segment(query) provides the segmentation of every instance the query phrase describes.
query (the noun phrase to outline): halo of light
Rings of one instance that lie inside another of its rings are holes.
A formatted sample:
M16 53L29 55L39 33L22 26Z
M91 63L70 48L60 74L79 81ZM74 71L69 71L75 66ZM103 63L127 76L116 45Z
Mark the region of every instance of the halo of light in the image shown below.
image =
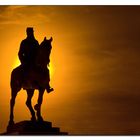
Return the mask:
M13 68L15 68L21 64L18 58L16 58L13 64Z

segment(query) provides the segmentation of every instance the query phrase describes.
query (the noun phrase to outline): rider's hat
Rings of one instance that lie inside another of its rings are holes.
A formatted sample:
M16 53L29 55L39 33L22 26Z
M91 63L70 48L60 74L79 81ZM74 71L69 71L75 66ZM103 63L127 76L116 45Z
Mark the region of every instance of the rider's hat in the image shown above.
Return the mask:
M27 27L26 32L33 32L33 27Z

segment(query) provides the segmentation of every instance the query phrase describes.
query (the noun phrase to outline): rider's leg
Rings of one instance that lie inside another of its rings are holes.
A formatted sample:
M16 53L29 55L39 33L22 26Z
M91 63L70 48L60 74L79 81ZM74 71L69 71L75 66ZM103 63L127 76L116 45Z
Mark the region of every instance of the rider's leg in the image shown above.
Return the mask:
M50 81L50 73L48 68L46 72L46 77L48 77L48 81L46 82L49 84L46 85L46 89L49 94L51 92L54 91L53 87L52 89L49 83Z

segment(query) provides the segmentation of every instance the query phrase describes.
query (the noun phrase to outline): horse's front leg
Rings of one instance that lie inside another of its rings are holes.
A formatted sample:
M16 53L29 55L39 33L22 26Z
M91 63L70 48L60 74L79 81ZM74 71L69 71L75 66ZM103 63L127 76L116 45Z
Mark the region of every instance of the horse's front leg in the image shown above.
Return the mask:
M43 121L43 119L41 115L41 105L43 100L43 96L45 89L39 89L38 103L34 106L35 110L37 111L37 115L38 121Z
M31 120L34 121L36 120L35 113L32 107L32 105L31 101L34 93L34 90L33 89L29 89L25 91L27 91L27 99L26 104L30 111L32 117Z

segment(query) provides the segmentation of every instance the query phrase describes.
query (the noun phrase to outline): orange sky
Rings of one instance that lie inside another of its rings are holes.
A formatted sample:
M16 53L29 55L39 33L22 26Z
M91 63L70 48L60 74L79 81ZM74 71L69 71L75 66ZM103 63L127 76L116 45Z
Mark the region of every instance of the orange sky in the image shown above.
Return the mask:
M52 36L53 38L52 46L51 63L52 68L51 83L55 90L52 94L44 94L44 100L42 106L42 113L45 119L45 120L52 121L53 125L60 127L62 131L66 131L72 134L116 134L131 133L131 130L135 129L136 133L139 133L140 116L139 109L140 103L139 86L140 80L139 51L140 41L139 43L140 21L140 7L121 7L113 6L109 7L101 6L0 6L0 66L1 64L0 75L1 78L0 83L1 94L0 103L0 132L5 131L8 122L9 112L10 88L10 74L18 59L17 55L20 43L26 36L25 31L28 26L34 27L36 39L41 42L45 36L48 38ZM16 122L31 118L30 117L30 113L25 105L26 97L26 93L22 90L17 97L15 109L15 120ZM36 91L33 100L33 105L36 103L37 95Z

